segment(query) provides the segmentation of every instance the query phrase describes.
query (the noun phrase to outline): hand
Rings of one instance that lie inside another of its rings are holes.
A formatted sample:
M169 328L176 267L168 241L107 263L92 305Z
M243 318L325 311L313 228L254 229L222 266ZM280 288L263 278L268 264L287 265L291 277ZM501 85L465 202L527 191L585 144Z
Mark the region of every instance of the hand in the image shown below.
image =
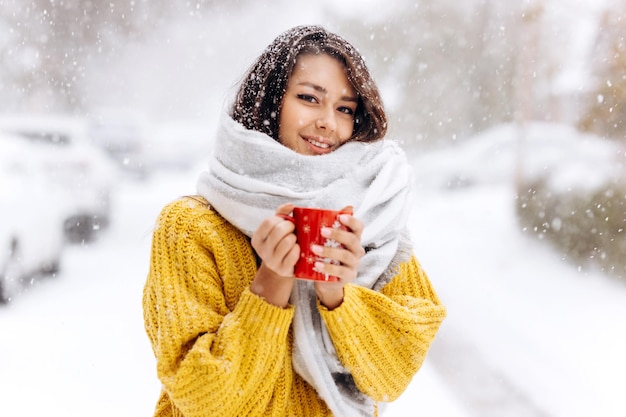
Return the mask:
M325 228L321 231L324 237L334 240L342 245L342 247L335 247L315 246L311 249L320 257L335 260L338 264L328 263L316 263L316 268L326 274L338 277L340 281L316 281L314 285L317 296L322 304L329 309L333 309L339 306L343 300L343 287L348 283L353 282L356 278L361 259L366 252L361 245L361 237L364 227L363 222L349 214L341 214L338 219L342 224L348 227L348 231L339 229Z
M293 210L293 204L286 204L278 207L275 214L264 220L253 234L251 240L252 246L261 260L261 264L250 287L251 292L264 298L268 302L283 308L287 306L295 278L294 273L294 266L300 255L300 249L296 241L293 222L287 220L283 217L289 215Z
M293 276L295 264L299 257L300 252L299 247L296 242L296 237L294 233L295 228L293 222L288 221L282 216L288 216L293 210L293 204L285 204L278 207L274 215L264 220L253 234L251 241L253 247L265 266L280 276L289 277Z

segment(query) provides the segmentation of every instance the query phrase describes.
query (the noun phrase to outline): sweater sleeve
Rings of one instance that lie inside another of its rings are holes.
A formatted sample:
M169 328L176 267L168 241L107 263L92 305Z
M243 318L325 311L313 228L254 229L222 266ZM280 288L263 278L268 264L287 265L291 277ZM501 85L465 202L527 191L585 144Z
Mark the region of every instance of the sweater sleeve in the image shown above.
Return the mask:
M330 311L320 304L319 308L341 362L351 373L358 388L376 401L390 402L398 398L407 387L414 375L420 368L439 327L446 315L446 311L433 289L431 283L415 258L400 266L400 272L380 292L348 283L344 288L344 301L339 307Z
M220 274L224 273L217 260L227 256L224 242L219 239L219 227L188 201L180 200L169 205L162 211L153 234L150 267L144 291L143 304L145 325L157 362L157 373L165 391L174 405L187 417L202 416L228 416L247 415L250 406L262 407L270 401L283 368L290 364L289 329L293 316L293 308L282 309L271 305L245 288L235 304L230 307L225 296L223 283Z

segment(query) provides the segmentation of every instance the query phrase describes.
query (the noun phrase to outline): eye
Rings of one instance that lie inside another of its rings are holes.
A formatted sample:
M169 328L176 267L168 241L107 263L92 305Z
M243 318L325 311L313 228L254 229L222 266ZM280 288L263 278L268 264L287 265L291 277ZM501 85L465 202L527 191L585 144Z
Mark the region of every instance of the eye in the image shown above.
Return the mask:
M297 95L298 99L311 103L317 103L318 101L314 96L306 94L299 94Z
M354 110L352 108L345 106L343 106L336 109L340 112L348 115L352 115L354 114Z

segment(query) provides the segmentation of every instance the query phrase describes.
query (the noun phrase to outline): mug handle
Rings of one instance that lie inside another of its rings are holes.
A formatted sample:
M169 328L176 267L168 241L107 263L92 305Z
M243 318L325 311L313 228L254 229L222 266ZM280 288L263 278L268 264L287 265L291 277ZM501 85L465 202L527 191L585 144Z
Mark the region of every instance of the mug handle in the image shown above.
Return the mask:
M292 216L283 214L276 214L276 216L283 218L285 220L292 222L294 224L295 224L295 220Z

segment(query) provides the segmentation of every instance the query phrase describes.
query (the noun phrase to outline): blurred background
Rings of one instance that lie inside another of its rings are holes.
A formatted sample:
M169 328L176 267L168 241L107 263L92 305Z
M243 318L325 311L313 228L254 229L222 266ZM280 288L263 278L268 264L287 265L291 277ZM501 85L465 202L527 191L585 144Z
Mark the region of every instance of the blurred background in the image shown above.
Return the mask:
M2 0L0 6L0 398L11 416L51 415L151 415L159 388L141 314L141 292L148 266L151 227L163 204L179 196L194 193L196 177L205 167L219 113L249 65L276 35L295 25L317 23L349 39L364 56L382 92L390 122L389 138L402 144L414 168L414 206L411 227L416 253L450 312L424 366L403 398L389 407L389 416L625 416L626 408L626 208L626 0L526 0L352 1L154 0Z

